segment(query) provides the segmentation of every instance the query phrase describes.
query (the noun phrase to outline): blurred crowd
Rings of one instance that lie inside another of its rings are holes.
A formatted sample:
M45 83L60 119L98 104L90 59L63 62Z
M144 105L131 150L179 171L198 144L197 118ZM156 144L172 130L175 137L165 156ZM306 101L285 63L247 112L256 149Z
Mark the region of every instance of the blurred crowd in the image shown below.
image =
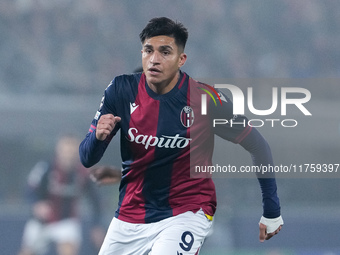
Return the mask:
M36 0L1 0L0 5L0 91L20 93L80 93L85 94L102 91L115 75L132 71L140 65L140 44L138 35L148 20L155 16L168 16L184 23L189 28L189 40L187 50L190 58L184 69L194 77L260 78L265 77L283 78L328 77L340 77L340 52L337 48L340 43L340 17L338 13L340 9L340 1L332 0L277 0L273 1L257 0L170 1L112 1L104 0L90 1L54 0L50 1Z

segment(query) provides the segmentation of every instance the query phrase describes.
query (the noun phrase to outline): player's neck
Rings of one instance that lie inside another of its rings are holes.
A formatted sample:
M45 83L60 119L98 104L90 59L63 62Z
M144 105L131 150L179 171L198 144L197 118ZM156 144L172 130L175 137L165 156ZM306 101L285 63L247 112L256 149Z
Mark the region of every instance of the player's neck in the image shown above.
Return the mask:
M165 94L171 91L176 85L180 76L180 71L178 71L174 77L170 80L166 80L160 83L152 83L147 81L148 85L149 86L151 90L160 95Z

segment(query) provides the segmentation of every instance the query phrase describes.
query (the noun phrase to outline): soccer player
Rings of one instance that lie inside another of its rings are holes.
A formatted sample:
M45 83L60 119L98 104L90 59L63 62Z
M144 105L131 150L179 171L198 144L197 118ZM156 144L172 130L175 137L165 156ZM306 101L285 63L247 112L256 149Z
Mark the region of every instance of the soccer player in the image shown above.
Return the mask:
M211 118L234 119L235 123L246 120L246 116L232 116L232 103L225 96L215 97L221 99L220 105L215 106L212 98L208 98L206 115L201 114L201 95L208 86L198 82L181 70L187 59L184 49L188 36L187 29L180 23L163 17L152 19L140 34L142 46L142 58L143 72L115 77L105 91L99 109L96 113L88 133L79 148L81 160L85 167L90 167L99 162L113 136L120 130L120 144L122 160L122 175L118 208L108 230L99 255L116 254L142 254L161 255L198 254L203 242L211 227L216 207L215 187L212 179L200 174L196 175L192 170L194 165L203 166L212 165L213 140L214 134L234 143L238 143L250 153L254 164L261 165L273 164L270 148L265 140L254 127L238 125L233 126L223 125L213 128ZM258 178L262 192L263 212L260 222L260 242L270 238L279 232L283 224L277 192L275 178Z
M32 218L28 220L24 229L22 245L20 255L37 255L46 254L50 243L56 244L57 252L58 255L74 255L78 254L82 238L81 225L78 213L79 200L84 194L88 195L89 201L93 211L92 218L93 227L91 232L92 240L99 250L105 236L105 232L99 223L101 215L101 207L98 193L95 189L95 186L89 177L88 170L83 167L79 161L78 150L80 141L73 136L65 135L60 138L57 143L55 153L55 157L52 162L42 161L38 162L29 174L28 178L29 194L32 201Z

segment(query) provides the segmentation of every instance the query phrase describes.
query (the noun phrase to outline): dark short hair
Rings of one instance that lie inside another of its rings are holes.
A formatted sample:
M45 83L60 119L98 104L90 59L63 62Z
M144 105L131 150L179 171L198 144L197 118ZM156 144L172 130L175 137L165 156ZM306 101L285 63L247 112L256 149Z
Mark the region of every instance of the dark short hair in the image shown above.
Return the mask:
M176 22L168 18L164 17L158 17L160 18L155 18L151 19L144 29L142 31L139 36L142 43L148 38L149 38L161 35L169 36L174 38L177 45L178 46L182 46L184 50L188 36L188 32L186 28L184 27L182 23L176 21Z

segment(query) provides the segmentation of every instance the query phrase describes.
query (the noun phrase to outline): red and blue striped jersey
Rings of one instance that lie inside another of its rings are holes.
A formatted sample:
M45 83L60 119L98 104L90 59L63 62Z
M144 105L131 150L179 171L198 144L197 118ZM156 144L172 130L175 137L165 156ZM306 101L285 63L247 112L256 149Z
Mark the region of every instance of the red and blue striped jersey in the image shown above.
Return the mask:
M213 180L206 174L193 175L195 166L211 166L214 144L214 135L216 134L229 141L239 143L251 153L255 164L272 163L270 150L265 140L255 129L248 126L243 127L239 125L232 127L226 125L213 128L211 118L233 119L231 100L224 100L222 108L210 107L212 99L208 97L208 115L201 114L201 95L205 93L201 88L207 85L198 82L191 78L185 72L180 72L180 77L176 85L170 92L160 95L151 90L147 84L144 73L117 76L110 84L105 91L100 108L97 112L86 137L80 145L80 155L82 163L87 167L94 165L100 160L113 136L120 130L120 143L122 162L122 178L120 186L119 204L115 216L124 221L134 223L146 223L155 222L188 211L197 212L201 207L206 215L214 215L216 208L216 195ZM279 202L276 193L276 186L275 179L260 180L263 195L264 209L264 216L276 217L280 215ZM97 140L95 134L96 126L100 115L111 114L122 118L109 137L104 141ZM237 116L241 119L246 117Z

